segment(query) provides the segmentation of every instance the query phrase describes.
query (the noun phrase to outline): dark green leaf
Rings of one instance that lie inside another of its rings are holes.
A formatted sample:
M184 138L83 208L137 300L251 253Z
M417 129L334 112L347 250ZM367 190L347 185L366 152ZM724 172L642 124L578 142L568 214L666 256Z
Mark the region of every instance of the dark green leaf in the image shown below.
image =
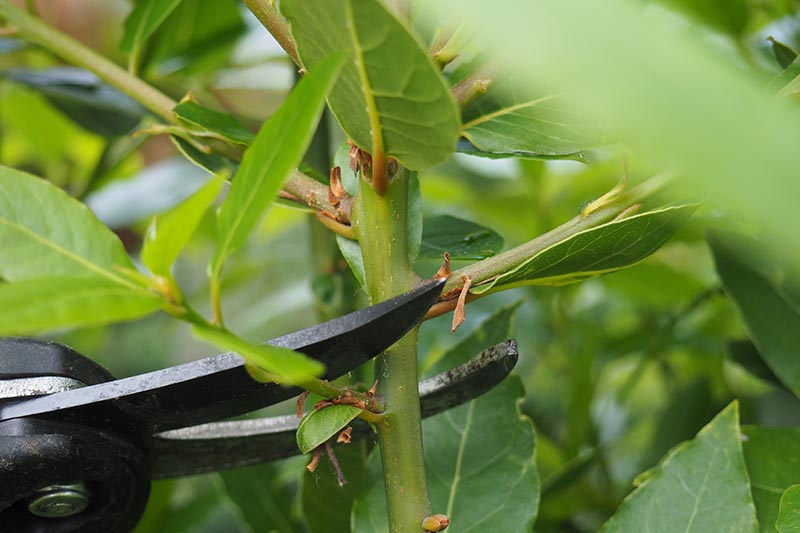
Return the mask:
M162 305L162 299L145 289L121 285L100 278L66 277L40 277L6 284L0 284L0 335L26 335L59 328L79 326L93 326L134 319L152 313Z
M346 427L361 413L362 409L348 405L332 405L321 409L314 410L306 414L300 423L296 435L298 447L302 453L307 454L334 436Z
M459 112L448 86L427 52L409 31L377 0L286 0L281 3L281 9L289 19L300 57L306 67L312 67L332 52L347 51L349 59L342 71L342 76L329 97L330 107L347 135L361 148L372 153L375 144L408 168L416 170L428 167L445 160L454 150L460 125Z
M232 115L203 107L191 101L179 103L173 110L178 117L187 124L196 127L218 134L225 140L246 146L253 142L255 136L248 130Z
M776 260L764 266L763 259L770 256L754 243L717 233L710 236L709 241L714 257L717 270L727 295L733 300L742 315L749 334L758 351L778 378L796 395L800 395L800 363L797 357L797 348L800 344L800 304L792 299L791 286L800 287L800 280ZM769 268L772 272L766 272L764 268Z
M495 255L503 248L503 238L494 231L474 223L448 215L441 215L425 219L419 255L418 259L441 259L444 252L449 252L451 260L478 260Z
M147 231L142 250L142 261L150 270L154 274L169 277L171 267L194 232L206 212L221 190L224 180L220 177L215 177L185 201L166 214L154 217Z
M675 7L685 12L700 22L723 32L736 36L741 36L745 30L750 19L751 3L746 0L662 0L662 2Z
M236 169L231 161L216 152L207 153L198 149L185 139L175 135L171 135L170 139L184 156L190 161L196 165L212 174L231 172Z
M782 493L791 486L797 484L800 479L800 457L797 453L797 444L800 440L800 428L768 428L745 426L743 430L744 436L743 444L744 456L750 480L761 532L774 532L779 515L779 506Z
M756 515L742 452L741 436L738 419L738 404L733 403L699 432L694 440L677 447L664 458L661 463L622 503L615 514L603 527L602 532L615 532L642 531L662 532L757 531Z
M511 376L493 390L478 399L425 420L423 424L426 453L426 469L429 474L429 487L433 512L446 514L450 518L452 530L464 533L491 531L530 531L537 512L539 493L539 482L534 463L534 432L530 420L520 414L518 402L524 393L519 377ZM353 531L368 531L376 533L387 531L383 485L380 481L379 456L372 454L370 468L376 482L365 495L357 499L353 511Z
M766 39L771 43L771 48L774 56L779 66L783 69L787 69L794 61L798 56L797 52L787 45L774 39L771 36Z
M753 343L746 340L728 343L728 353L730 361L734 362L755 377L779 386L784 386L770 368L769 368Z
M143 45L179 4L183 0L137 0L132 11L125 21L123 38L120 44L120 50L129 55L131 70L136 70Z
M800 485L793 485L786 489L781 497L778 520L775 525L778 533L787 533L800 531Z
M226 257L241 247L262 216L266 212L281 186L292 170L298 166L310 142L324 106L325 97L331 88L343 63L342 55L337 55L322 61L301 80L281 107L262 127L254 142L249 147L235 176L229 193L218 213L218 233L217 246L211 265L212 275L218 276Z
M696 203L665 208L634 215L621 220L617 220L583 231L546 249L531 257L525 258L510 270L500 275L490 282L473 288L471 292L480 294L496 287L508 287L531 284L540 285L562 285L579 281L625 268L639 262L654 252L669 240L675 232L691 215L697 207Z
M343 257L344 257L355 277L358 281L362 288L366 288L366 276L362 252L359 243L356 241L345 238L341 236L337 235L336 240Z

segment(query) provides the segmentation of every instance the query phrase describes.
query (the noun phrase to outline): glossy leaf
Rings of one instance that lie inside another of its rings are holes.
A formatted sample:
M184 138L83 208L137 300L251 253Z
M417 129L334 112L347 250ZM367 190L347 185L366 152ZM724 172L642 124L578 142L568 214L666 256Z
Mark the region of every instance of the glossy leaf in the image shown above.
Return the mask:
M217 222L218 231L217 246L211 265L211 273L218 276L225 258L241 247L262 216L267 211L285 179L300 162L310 142L324 106L325 98L337 76L343 61L341 55L330 57L320 63L301 80L281 107L262 127L253 143L249 147L235 176L230 190L218 213Z
M0 167L0 250L0 277L10 282L41 277L66 276L101 278L124 285L132 284L119 274L119 268L135 269L118 237L96 219L88 208L45 180L5 167Z
M797 357L797 348L800 344L800 303L790 294L791 286L800 287L800 280L777 261L772 261L766 266L759 257L770 257L765 254L758 255L759 247L753 247L754 243L717 233L710 237L709 241L714 257L717 271L722 281L726 294L734 301L742 316L751 339L762 357L778 378L796 395L800 395L800 363ZM766 267L772 272L765 272Z
M433 512L449 516L452 530L465 533L492 531L530 531L537 512L539 493L539 482L534 462L534 435L531 421L519 413L518 401L524 393L520 378L511 375L493 390L478 399L423 421L426 469L429 474L429 488ZM363 496L356 500L353 512L354 531L387 532L383 484L376 479L376 484ZM379 457L373 453L370 466L374 476L380 476Z
M342 76L330 94L329 105L348 137L363 149L372 152L374 135L387 154L409 168L416 170L428 167L445 160L454 150L460 126L459 112L448 86L425 49L401 22L397 19L377 0L286 0L281 3L281 10L289 20L300 57L307 68L313 68L323 58L333 52L346 51L349 58L342 71Z
M787 533L800 531L800 485L793 485L786 489L781 497L778 519L775 525L778 533Z
M246 146L253 142L255 136L248 130L232 115L203 107L188 100L177 105L173 110L180 120L189 125L203 129L217 134L227 141Z
M743 430L744 436L743 444L744 456L750 480L760 528L761 532L773 532L779 516L780 499L783 492L800 481L800 456L797 452L797 444L800 440L800 428L772 428L745 426Z
M539 285L562 285L581 281L593 277L625 268L641 261L664 245L697 208L696 204L664 208L635 215L598 226L581 232L550 247L531 257L523 259L519 264L490 282L473 288L471 292L479 294L494 288L532 284Z
M145 289L125 286L99 278L65 277L40 277L0 285L0 335L26 335L59 328L79 326L94 326L134 319L147 315L159 309L162 303L160 298Z
M308 453L328 440L344 429L361 413L362 409L348 405L332 405L327 407L309 412L304 416L297 430L296 436L298 447L303 454Z
M196 229L204 215L221 190L224 180L220 177L214 177L189 198L164 215L154 217L147 231L142 248L142 261L153 274L164 276L170 276L170 269L184 247Z
M133 9L125 21L124 32L120 45L120 49L130 56L130 65L136 70L143 45L147 40L183 0L136 0Z
M673 449L652 472L621 504L613 517L608 520L602 529L604 533L635 531L668 532L681 531L685 532L730 531L757 531L756 515L743 456L739 425L738 404L732 403L697 434L696 438Z
M253 344L246 341L229 332L209 327L193 327L192 331L195 336L223 350L236 352L248 363L262 370L273 374L275 379L292 384L299 384L308 379L321 375L324 371L323 364L300 353L284 348L272 346L268 344Z
M502 237L494 231L472 222L448 215L441 215L424 219L422 239L418 259L441 259L445 252L449 252L451 260L480 260L494 255L502 250L504 241Z

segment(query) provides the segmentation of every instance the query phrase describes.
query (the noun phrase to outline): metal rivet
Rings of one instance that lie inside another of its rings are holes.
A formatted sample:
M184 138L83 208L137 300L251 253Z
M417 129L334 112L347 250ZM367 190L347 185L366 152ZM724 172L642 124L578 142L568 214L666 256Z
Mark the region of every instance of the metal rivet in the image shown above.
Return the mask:
M75 515L85 510L89 504L89 495L88 491L83 483L67 485L55 485L44 487L38 490L28 498L28 511L34 515L47 518L61 518Z

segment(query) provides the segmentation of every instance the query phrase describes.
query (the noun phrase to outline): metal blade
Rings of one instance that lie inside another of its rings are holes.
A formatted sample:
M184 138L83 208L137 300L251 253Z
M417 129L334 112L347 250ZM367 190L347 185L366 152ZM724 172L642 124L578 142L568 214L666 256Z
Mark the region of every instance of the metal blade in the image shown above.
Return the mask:
M228 353L149 373L72 390L0 405L0 421L21 417L40 416L103 428L113 422L115 427L133 435L147 434L232 417L291 398L301 391L296 388L287 388L274 383L257 383L246 373L243 359L235 353ZM434 280L410 292L339 318L269 341L272 344L297 350L326 364L326 379L333 379L355 368L387 349L420 321L440 293L445 280ZM119 410L129 415L129 420L120 420Z
M278 459L299 454L294 435L300 420L294 415L277 417L213 423L159 433L155 436L153 454L153 479L177 477L249 465ZM425 380L419 384L423 417L431 416L471 400L490 390L504 379L513 368L518 358L516 341L510 340L483 351L469 362ZM372 433L368 425L358 418L353 424L353 435L368 435Z

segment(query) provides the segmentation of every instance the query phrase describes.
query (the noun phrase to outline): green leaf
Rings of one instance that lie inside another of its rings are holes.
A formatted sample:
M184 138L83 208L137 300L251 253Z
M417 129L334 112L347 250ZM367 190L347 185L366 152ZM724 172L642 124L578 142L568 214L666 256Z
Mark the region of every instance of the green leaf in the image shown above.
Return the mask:
M336 237L337 244L342 254L349 266L355 277L358 281L362 288L366 288L366 278L365 269L362 252L359 243L356 241L345 238L338 235Z
M511 375L493 390L478 399L423 421L426 469L429 474L429 488L433 512L447 514L453 531L464 533L492 531L530 531L537 513L539 494L539 482L534 462L534 433L531 421L520 413L518 401L525 394L520 379ZM357 499L353 511L353 531L387 532L385 501L378 454L372 454L370 467L375 483L367 493Z
M348 405L333 405L320 409L314 410L306 414L299 425L296 435L298 447L302 453L307 454L317 447L323 444L346 427L361 413L362 409Z
M747 0L660 0L664 3L684 11L698 21L708 25L720 31L736 36L741 36L746 29L750 18L751 3Z
M274 375L277 380L294 384L299 384L311 378L321 375L324 371L323 364L300 353L288 349L265 344L252 344L229 332L209 327L194 326L192 331L197 337L223 350L236 352L244 358L246 362Z
M800 531L800 485L793 485L786 489L781 497L778 520L775 525L778 533L787 533Z
M235 176L230 190L218 213L217 222L218 229L217 246L211 265L212 274L218 276L226 258L241 247L261 217L268 209L281 186L292 170L298 166L310 142L324 106L324 99L334 82L343 63L341 54L322 61L301 80L281 107L262 127L255 140L248 149Z
M762 357L778 378L796 395L800 395L800 363L797 358L797 348L800 344L800 302L794 299L791 292L791 286L800 287L800 279L777 260L769 261L768 265L763 264L764 258L771 257L763 248L752 242L715 232L709 239L717 270L726 293L735 303L742 316L751 339Z
M166 214L154 217L147 231L143 245L142 254L142 261L150 270L154 274L169 277L171 267L195 230L211 204L218 195L224 181L222 177L214 177L190 197Z
M124 32L120 45L120 50L130 56L129 61L132 70L136 70L143 45L156 30L178 6L182 0L137 0L132 11L125 21Z
M217 134L223 139L241 145L247 146L253 142L255 136L248 130L232 115L203 107L188 100L177 105L173 110L180 120L188 125L206 130Z
M661 532L757 531L757 524L754 506L742 451L741 436L739 425L738 404L734 402L699 432L694 440L679 446L667 455L660 464L622 503L615 514L603 526L602 532L652 531Z
M800 75L800 59L795 59L792 63L779 74L775 76L768 82L767 87L768 90L773 93L784 92L784 87L791 94L796 94L797 90L797 80Z
M510 270L501 274L490 282L473 288L471 292L480 294L494 288L524 285L561 285L578 282L592 277L626 268L646 258L669 240L675 232L695 211L697 204L670 207L650 211L607 223L578 233L557 243L533 256L525 258Z
M774 532L779 515L780 496L787 488L800 482L800 457L797 453L797 444L800 440L800 428L770 428L747 426L743 428L744 439L743 444L744 456L750 480L761 532Z
M289 21L301 60L307 68L312 68L324 57L335 51L346 51L350 59L343 68L341 78L330 94L329 105L346 134L362 149L373 152L376 145L409 169L419 170L444 161L454 150L460 126L459 112L448 86L426 50L406 28L377 0L286 0L281 2L281 9Z
M88 208L45 180L5 167L0 167L0 248L3 252L0 256L0 277L10 282L42 277L66 276L102 278L123 285L135 287L130 281L120 275L119 269L136 270L117 236L96 219Z
M98 278L66 277L41 277L0 285L0 335L24 335L37 333L58 328L78 326L94 326L139 318L159 309L162 303L160 298L147 290L127 287Z
M421 245L418 259L441 259L444 252L449 252L451 260L478 260L493 256L503 248L504 240L500 235L489 229L475 223L448 215L441 215L425 219Z
M767 39L771 44L771 48L774 56L779 66L783 69L787 69L794 61L798 56L797 52L787 45L775 39L770 35Z

